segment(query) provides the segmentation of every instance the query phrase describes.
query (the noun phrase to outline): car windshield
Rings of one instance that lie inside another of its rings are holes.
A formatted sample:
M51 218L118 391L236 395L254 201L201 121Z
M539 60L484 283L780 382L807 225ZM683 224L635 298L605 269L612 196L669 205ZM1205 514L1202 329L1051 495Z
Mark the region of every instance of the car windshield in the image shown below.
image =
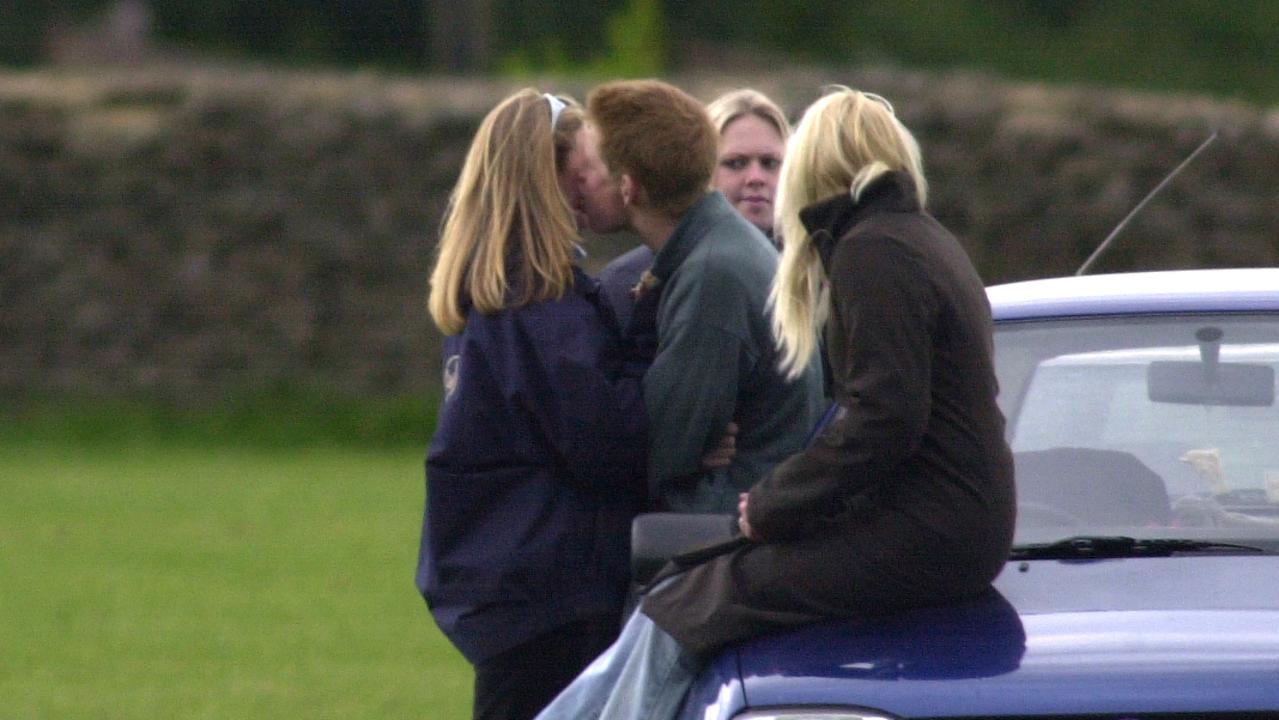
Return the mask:
M1279 314L1095 318L1001 323L996 330L996 361L1001 387L1000 404L1008 420L1008 437L1016 460L1019 503L1017 543L1040 542L1080 535L1127 535L1279 543L1279 406L1275 402L1275 378L1279 365Z

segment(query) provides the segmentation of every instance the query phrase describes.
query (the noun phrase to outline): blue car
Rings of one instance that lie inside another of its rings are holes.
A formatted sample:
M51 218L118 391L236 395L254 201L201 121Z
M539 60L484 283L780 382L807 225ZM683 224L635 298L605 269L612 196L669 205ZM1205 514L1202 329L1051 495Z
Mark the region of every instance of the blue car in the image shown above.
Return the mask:
M710 665L688 696L681 716L687 720L859 720L905 718L1046 718L1134 719L1279 717L1279 408L1275 402L1275 374L1279 364L1279 269L1134 273L1041 280L990 287L1001 398L1017 468L1019 515L1014 551L990 594L972 601L859 622L833 621L751 641L726 651Z

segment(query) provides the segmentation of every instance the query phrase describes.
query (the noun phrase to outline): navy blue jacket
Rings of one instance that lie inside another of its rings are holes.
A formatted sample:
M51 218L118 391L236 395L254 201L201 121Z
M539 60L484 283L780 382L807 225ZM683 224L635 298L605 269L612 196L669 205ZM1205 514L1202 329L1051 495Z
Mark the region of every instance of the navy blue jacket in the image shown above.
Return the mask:
M478 663L566 623L589 616L621 614L628 583L630 522L644 501L646 462L645 415L638 368L630 369L611 312L601 300L597 283L575 268L575 284L562 298L486 315L472 309L461 334L444 338L444 397L426 459L427 492L416 582L440 628L471 663Z

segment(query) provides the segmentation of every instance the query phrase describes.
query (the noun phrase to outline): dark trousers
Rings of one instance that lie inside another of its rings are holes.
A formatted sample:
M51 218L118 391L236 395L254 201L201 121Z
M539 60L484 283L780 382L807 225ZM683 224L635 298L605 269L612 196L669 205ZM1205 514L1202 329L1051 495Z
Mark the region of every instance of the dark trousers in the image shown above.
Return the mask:
M579 620L544 634L475 666L473 720L531 720L593 660L611 645L620 631L620 618L616 615Z

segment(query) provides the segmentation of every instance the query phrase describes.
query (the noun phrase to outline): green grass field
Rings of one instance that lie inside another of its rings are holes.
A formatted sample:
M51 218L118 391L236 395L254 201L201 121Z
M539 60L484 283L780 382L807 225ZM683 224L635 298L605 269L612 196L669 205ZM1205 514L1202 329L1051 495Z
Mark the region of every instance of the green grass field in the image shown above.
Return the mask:
M148 443L118 449L66 444L0 444L0 716L7 718L469 718L471 669L436 630L413 584L423 493L420 450L176 449Z

